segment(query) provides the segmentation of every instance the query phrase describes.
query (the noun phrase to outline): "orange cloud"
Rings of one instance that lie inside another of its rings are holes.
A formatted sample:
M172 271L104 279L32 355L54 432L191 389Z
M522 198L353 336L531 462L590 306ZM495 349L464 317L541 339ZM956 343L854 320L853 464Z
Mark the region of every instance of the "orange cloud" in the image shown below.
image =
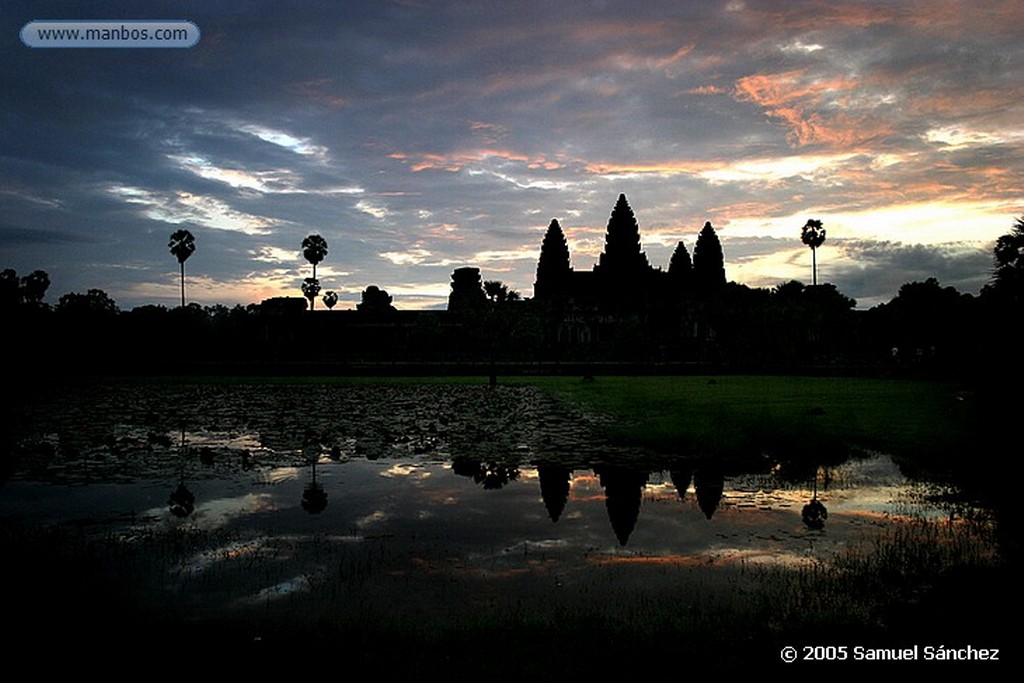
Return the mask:
M866 101L860 91L863 85L856 79L839 77L826 80L816 79L800 69L772 74L757 74L741 78L736 82L733 95L737 101L754 103L764 108L769 117L779 120L789 129L788 138L791 144L798 146L821 144L849 148L885 132L886 128L879 123L874 123L869 115L855 116L847 113L851 107L872 108L878 101Z
M640 163L591 162L585 166L585 170L590 173L607 176L622 175L656 174L665 175L694 174L706 171L720 166L721 162L706 162L688 160L684 161L676 161Z

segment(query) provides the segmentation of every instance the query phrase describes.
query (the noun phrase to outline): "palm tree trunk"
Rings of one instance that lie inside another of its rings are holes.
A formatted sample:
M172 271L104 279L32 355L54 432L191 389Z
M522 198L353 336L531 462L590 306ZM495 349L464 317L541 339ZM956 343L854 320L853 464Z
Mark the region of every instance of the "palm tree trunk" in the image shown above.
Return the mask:
M185 295L184 272L184 264L183 260L180 264L180 268L181 296L181 307L184 308L185 306Z
M316 295L310 299L311 306L310 311L312 312L315 308L315 303ZM312 276L315 283L316 280L316 265L314 262L312 272Z
M812 285L815 286L817 285L816 276L816 248L812 248Z

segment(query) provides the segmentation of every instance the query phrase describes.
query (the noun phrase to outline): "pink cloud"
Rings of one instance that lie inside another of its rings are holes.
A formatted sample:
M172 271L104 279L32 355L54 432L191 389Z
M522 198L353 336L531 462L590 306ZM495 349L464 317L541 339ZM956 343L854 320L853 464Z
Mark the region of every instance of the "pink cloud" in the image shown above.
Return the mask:
M769 117L780 122L789 130L787 137L793 146L818 144L842 148L856 148L859 144L888 132L887 126L878 118L871 115L870 106L866 106L867 111L853 108L854 100L862 97L863 84L857 79L842 77L820 80L802 69L770 74L757 74L741 78L736 82L733 96L737 101L753 103L763 108Z

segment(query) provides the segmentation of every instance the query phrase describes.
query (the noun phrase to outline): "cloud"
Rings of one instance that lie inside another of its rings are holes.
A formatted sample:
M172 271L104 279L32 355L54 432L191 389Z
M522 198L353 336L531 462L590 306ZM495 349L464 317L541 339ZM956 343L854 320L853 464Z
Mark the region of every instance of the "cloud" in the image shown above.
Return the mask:
M583 7L528 1L510 4L345 2L294 9L272 3L225 12L217 3L156 4L190 16L204 33L197 49L178 52L32 51L12 40L0 45L0 121L0 242L11 265L22 272L45 266L56 288L104 287L124 306L146 303L166 286L168 228L187 226L203 243L189 267L246 304L271 291L291 291L304 262L296 253L303 235L320 231L332 245L327 265L338 291L357 290L359 282L447 291L448 269L461 264L495 269L503 280L526 292L535 277L535 255L550 217L562 219L576 268L589 268L603 247L607 218L619 192L628 194L652 261L664 264L677 237L691 245L703 221L711 219L726 246L728 275L750 283L773 283L777 277L806 277L805 253L794 239L809 216L826 222L823 274L869 300L916 270L908 262L886 274L897 255L938 271L940 280L975 288L989 273L984 250L1021 212L1020 189L1024 184L1024 55L1019 48L1024 6L1018 0L994 0L975 12L952 0L881 3L812 1L591 3ZM874 261L840 245L910 244ZM16 0L5 7L13 24L37 18L37 4ZM976 255L933 257L952 244ZM115 1L110 12L130 9Z
M416 248L401 252L384 252L379 254L380 257L389 261L393 264L399 266L420 265L424 265L428 263L433 255L429 250ZM446 265L451 262L441 260L431 262L434 265Z
M857 79L840 75L824 79L805 70L793 70L779 73L758 74L742 77L736 82L734 96L740 102L751 102L763 108L769 117L780 122L788 129L787 138L793 146L822 145L843 148L855 147L888 132L881 118L869 116L870 109L892 101L882 94L875 100L863 97L863 86Z
M286 132L255 124L242 124L237 126L237 130L254 136L265 142L271 143L300 155L312 157L320 161L326 161L328 157L328 151L326 147L313 144L309 138L298 137Z
M129 186L111 186L106 190L112 195L129 204L136 204L144 207L143 215L149 219L175 225L191 223L217 230L235 231L249 235L257 235L265 233L275 226L275 221L235 210L224 201L212 196L203 196L181 191L167 194Z
M28 229L4 226L0 233L0 244L10 248L27 245L72 245L93 242L94 240L85 235L68 231L56 231Z
M355 204L355 208L377 219L385 219L389 214L388 208L364 199Z

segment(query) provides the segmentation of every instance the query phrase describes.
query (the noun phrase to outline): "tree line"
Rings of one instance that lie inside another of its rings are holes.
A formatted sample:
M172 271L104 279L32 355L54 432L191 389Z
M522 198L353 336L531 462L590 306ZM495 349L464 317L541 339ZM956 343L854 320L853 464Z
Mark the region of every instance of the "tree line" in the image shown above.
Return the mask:
M910 366L965 367L1012 345L1024 287L1024 216L995 242L991 280L976 297L942 285L934 278L904 284L892 300L865 311L854 311L855 302L830 284L808 285L793 280L769 289L752 288L732 282L722 284L711 298L643 316L622 317L607 344L566 350L549 332L553 323L539 297L524 299L499 281L475 281L480 303L460 312L396 312L390 294L374 285L365 289L353 317L332 315L328 324L313 316L299 324L269 302L233 307L185 303L185 263L195 251L195 241L187 231L176 231L168 246L180 265L182 306L145 305L123 312L103 290L63 294L53 306L44 301L51 281L42 269L20 276L11 268L0 271L0 309L8 320L16 351L24 354L105 358L115 365L120 358L175 357L272 361L280 357L344 360L346 353L386 358L389 352L433 360L475 358L491 361L572 360L698 361L754 364L809 363L841 365L866 361ZM327 242L315 234L302 242L302 253L313 269L302 285L311 311L320 290L316 269L328 253ZM813 251L822 245L826 231L820 221L810 220L801 232L801 240ZM667 270L669 278L688 272L689 255L680 243ZM549 255L565 244L546 235L537 273L550 266ZM713 264L718 260L703 258L717 240L697 238L701 260ZM330 309L337 300L329 291L321 300ZM305 332L322 324L317 337Z

